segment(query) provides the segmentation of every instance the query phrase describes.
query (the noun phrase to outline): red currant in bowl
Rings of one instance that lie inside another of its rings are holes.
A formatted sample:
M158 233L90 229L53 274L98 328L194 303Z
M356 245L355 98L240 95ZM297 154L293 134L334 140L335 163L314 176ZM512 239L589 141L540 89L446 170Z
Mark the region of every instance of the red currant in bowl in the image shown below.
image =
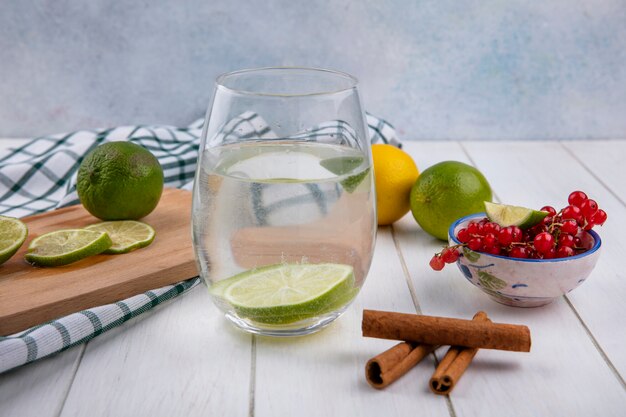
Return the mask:
M600 236L593 230L584 230L572 224L564 229L577 232L575 236L561 231L563 223L554 223L549 229L537 228L537 234L524 232L523 238L519 239L517 230L502 228L498 236L497 243L493 241L493 234L488 238L484 235L471 235L471 239L480 239L480 247L475 240L471 246L461 242L457 236L460 229L470 229L470 224L480 222L485 216L484 212L464 217L452 223L449 230L449 248L456 248L460 255L456 263L465 279L498 302L507 305L521 307L534 307L544 305L573 290L588 278L595 266L600 255L601 241ZM491 230L491 226L484 222L483 229ZM576 195L574 200L578 204L581 196ZM472 231L477 231L476 227L472 227ZM486 240L491 245L485 246ZM499 250L492 250L496 245Z

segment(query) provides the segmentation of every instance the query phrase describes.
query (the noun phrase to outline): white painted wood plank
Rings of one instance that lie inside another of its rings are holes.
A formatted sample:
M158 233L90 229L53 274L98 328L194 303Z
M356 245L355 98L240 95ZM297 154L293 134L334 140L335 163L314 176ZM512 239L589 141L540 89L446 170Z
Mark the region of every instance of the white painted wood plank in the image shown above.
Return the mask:
M201 286L163 306L99 337L89 343L64 407L61 416L165 416L247 416L249 409L249 382L251 358L251 337L234 329L211 302L205 287Z
M394 225L394 232L398 240L424 314L470 318L477 310L485 310L495 322L526 324L530 327L533 339L532 353L518 353L483 350L479 352L474 362L451 395L451 401L457 416L505 415L510 416L545 416L560 415L577 416L600 415L621 416L626 408L626 396L623 389L592 343L581 324L563 298L548 306L531 309L522 309L500 305L469 284L457 269L449 266L439 273L429 269L428 262L433 253L441 248L441 243L425 234L412 218L406 217ZM499 152L488 153L483 147L479 150L468 144L472 158L479 160L478 166L490 181L497 194L504 196L512 195L523 198L546 184L544 192L554 194L559 188L551 189L550 180L555 173L553 164L527 162L531 155L520 156L518 150L511 145L492 142L484 146L497 148ZM460 146L423 143L408 143L405 148L417 161L421 158L429 165L436 159L467 160ZM550 152L549 145L532 143L535 153ZM538 174L539 178L523 176L532 167Z
M560 143L583 165L590 170L592 175L594 175L624 203L626 202L626 140L605 140L601 141L564 141Z
M320 333L296 339L282 340L261 337L257 338L256 381L255 406L254 415L258 417L273 416L407 416L412 415L449 417L445 399L429 394L428 381L434 370L432 355L426 358L401 379L382 391L371 388L365 381L364 366L368 359L395 345L394 341L365 338L361 336L361 316L364 308L415 313L415 308L388 228L380 228L373 263L363 289L353 304L343 316Z
M57 416L61 408L73 379L75 369L83 346L79 346L69 350L33 363L4 373L0 375L0 416L40 417Z
M623 378L626 377L626 305L626 277L623 266L624 247L623 238L626 234L626 207L585 169L558 143L542 143L539 153L534 143L507 143L489 144L483 143L467 143L467 147L478 166L488 176L502 201L539 208L548 203L560 208L566 206L569 192L579 189L588 193L610 216L605 226L596 228L603 241L602 253L595 270L583 284L568 295L572 303L602 348ZM612 183L616 191L623 193L625 176L612 178L613 174L617 175L623 170L626 159L626 147L605 148L604 156L588 151L596 146L587 142L586 151L582 142L580 151L590 155L588 160L594 160L600 177ZM512 156L503 160L496 157L507 152ZM517 174L497 175L504 170ZM607 168L602 165L610 165L615 168Z

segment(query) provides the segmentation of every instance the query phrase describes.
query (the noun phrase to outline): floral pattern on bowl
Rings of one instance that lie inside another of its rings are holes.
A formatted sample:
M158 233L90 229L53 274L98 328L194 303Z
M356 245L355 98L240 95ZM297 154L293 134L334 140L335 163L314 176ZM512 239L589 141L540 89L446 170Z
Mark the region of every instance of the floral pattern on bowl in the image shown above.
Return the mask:
M585 234L586 242L590 249L586 252L569 258L551 259L519 259L476 252L464 247L462 253L457 262L457 266L468 281L480 289L497 302L507 305L519 307L533 307L545 305L557 298L573 290L586 280L595 266L600 254L601 240L598 234L592 230ZM455 245L459 243L455 236L459 229L465 227L472 220L477 220L485 217L484 212L464 217L454 222L449 229L449 245Z

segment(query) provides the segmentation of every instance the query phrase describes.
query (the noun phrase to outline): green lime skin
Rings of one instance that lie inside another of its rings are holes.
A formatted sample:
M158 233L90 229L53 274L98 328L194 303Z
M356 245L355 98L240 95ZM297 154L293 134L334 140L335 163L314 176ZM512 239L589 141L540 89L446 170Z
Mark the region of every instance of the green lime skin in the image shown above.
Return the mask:
M80 201L87 211L96 217L105 220L135 220L146 216L156 208L162 193L164 180L163 171L156 157L146 149L130 142L111 142L99 146L90 152L81 163L77 176L77 191Z
M410 194L411 210L413 216L423 230L435 237L442 240L447 240L448 229L451 223L461 217L471 214L484 211L484 201L492 201L492 191L488 182L481 172L469 165L456 161L444 161L430 167L422 172L413 186Z

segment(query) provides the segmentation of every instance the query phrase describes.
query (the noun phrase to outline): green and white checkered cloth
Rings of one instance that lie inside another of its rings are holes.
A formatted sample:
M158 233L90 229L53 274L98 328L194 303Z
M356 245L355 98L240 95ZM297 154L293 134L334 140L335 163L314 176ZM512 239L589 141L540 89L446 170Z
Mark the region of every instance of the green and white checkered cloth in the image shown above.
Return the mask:
M165 187L192 188L203 120L199 120L184 128L165 126L125 126L102 130L84 130L66 134L54 135L37 138L16 149L0 151L0 215L21 217L79 203L76 192L76 173L81 161L88 152L102 143L114 141L130 141L146 148L157 157L164 171ZM0 338L0 373L81 344L191 289L201 281L196 277L188 280L143 293L115 303L91 308L44 323L10 336ZM226 128L242 137L272 137L266 123L255 113L246 113L235 119L221 131L228 136ZM393 127L383 120L367 114L367 122L372 143L382 142L400 146ZM319 127L320 132L330 129L339 129L341 122L331 123Z

